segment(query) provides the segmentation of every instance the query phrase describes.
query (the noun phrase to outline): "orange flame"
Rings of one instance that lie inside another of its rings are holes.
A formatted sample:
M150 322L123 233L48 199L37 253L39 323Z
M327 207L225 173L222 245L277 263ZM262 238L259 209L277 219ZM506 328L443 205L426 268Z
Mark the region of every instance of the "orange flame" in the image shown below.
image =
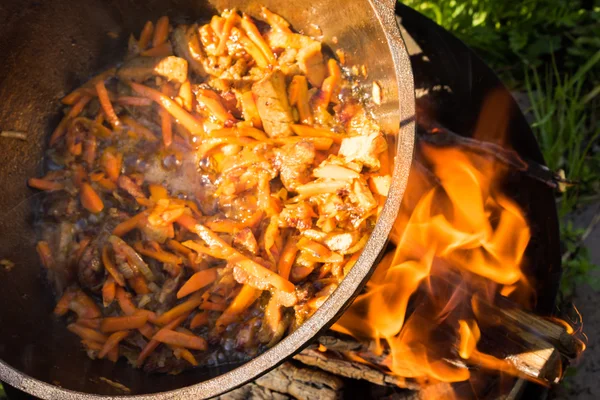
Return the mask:
M493 304L498 296L503 296L525 308L532 308L534 292L522 269L526 261L524 256L531 234L524 214L517 204L503 194L499 186L506 167L485 157L456 148L439 148L420 142L418 161L413 166L399 215L390 237L396 248L384 256L362 293L332 328L360 339L375 341L375 353L385 359L383 365L395 376L416 381L424 389L421 394L426 398L453 399L458 396L452 389L453 383L465 381L474 386L476 382L468 365L513 376L521 375L510 358L500 359L478 349L481 333L479 323L494 321L481 313L480 305ZM477 139L503 144L509 105L506 98L493 93L485 102L477 128ZM349 358L360 362L360 358L348 353ZM533 351L553 351L542 348ZM569 327L566 331L570 334L574 331Z

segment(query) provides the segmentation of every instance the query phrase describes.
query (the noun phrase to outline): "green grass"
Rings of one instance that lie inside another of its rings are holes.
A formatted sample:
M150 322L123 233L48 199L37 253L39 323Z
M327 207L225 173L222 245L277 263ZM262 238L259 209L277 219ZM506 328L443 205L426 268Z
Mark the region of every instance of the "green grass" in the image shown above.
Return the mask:
M600 76L600 0L418 0L406 0L402 2L421 12L454 34L475 50L501 77L512 90L527 91L535 120L532 127L548 166L555 171L563 170L568 179L578 183L563 193L557 193L558 214L564 222L561 231L561 240L568 257L562 262L564 270L561 291L564 296L570 296L578 285L590 281L590 272L597 267L591 264L588 253L581 245L582 230L573 229L569 218L578 207L587 201L600 199Z
M597 167L600 153L593 153L592 150L600 135L600 128L590 109L598 96L599 90L587 88L585 76L600 62L600 50L572 75L559 71L554 60L546 67L542 79L536 69L528 70L525 75L525 83L532 105L531 109L535 119L532 127L538 139L547 164L553 171L564 170L567 178L578 183L559 197L559 215L564 218L577 207L582 193L598 192L599 171Z

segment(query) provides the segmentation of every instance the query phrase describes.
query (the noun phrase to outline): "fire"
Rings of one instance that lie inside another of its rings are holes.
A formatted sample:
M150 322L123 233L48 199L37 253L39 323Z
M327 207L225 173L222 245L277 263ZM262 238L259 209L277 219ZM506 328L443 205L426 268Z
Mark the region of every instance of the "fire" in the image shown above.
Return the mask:
M420 143L420 165L413 166L406 194L391 239L396 248L383 258L364 291L333 328L360 339L376 340L380 354L387 354L385 364L393 374L416 381L425 387L432 383L468 381L472 373L465 363L514 375L518 373L510 363L479 351L477 347L481 335L477 317L471 302L477 298L493 303L495 296L505 296L526 308L531 307L534 294L522 270L525 251L531 235L525 215L518 205L502 193L497 184L505 172L503 167L483 157L454 148L439 148ZM436 393L432 398L447 398L453 395Z

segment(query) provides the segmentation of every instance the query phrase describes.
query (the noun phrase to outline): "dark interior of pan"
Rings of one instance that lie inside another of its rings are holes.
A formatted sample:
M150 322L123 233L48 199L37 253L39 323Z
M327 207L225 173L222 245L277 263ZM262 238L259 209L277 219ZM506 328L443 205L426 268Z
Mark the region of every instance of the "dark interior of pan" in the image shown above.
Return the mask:
M0 100L0 129L27 132L27 141L0 140L0 258L14 262L15 266L10 272L0 270L0 379L41 398L81 398L81 393L68 393L62 389L101 395L123 394L99 378L105 377L127 386L135 396L170 391L195 385L192 389L158 395L151 398L210 397L232 388L277 365L331 323L368 277L372 266L385 244L400 203L410 165L414 135L414 93L410 64L394 22L392 1L351 0L340 7L326 0L285 2L270 1L126 0L36 0L3 0L0 5ZM60 119L60 99L92 76L122 59L129 34L140 32L145 22L166 15L176 22L206 20L217 11L234 7L255 14L260 3L288 19L294 28L314 35L317 26L332 50L345 49L348 64L365 64L369 73L369 83L376 79L382 86L384 103L375 111L383 128L390 133L390 147L396 158L392 192L376 228L359 261L338 289L311 319L273 348L242 366L231 364L218 368L200 368L175 376L146 374L122 362L91 361L82 349L77 338L66 330L64 322L51 315L55 300L36 255L32 208L37 195L26 186L27 178L42 174L44 149L50 132Z

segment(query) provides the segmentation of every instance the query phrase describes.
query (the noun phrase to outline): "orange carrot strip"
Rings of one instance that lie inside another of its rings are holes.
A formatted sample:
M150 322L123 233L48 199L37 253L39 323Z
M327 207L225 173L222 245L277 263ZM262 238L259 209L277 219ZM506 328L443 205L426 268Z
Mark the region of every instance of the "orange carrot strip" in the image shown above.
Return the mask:
M147 210L139 213L125 221L118 224L113 231L113 235L118 236L123 236L129 232L137 227L140 222L144 220L144 219L148 214Z
M197 101L204 107L210 111L215 117L223 122L230 121L235 121L235 118L227 111L222 102L222 98L215 92L211 90L207 89L199 89L196 94Z
M122 163L123 158L122 154L118 153L112 148L106 148L103 153L100 161L103 168L106 173L107 177L114 182L116 182L121 173Z
M175 102L168 97L156 90L134 82L129 83L133 90L140 94L153 100L164 108L180 123L193 134L200 134L204 132L204 128L202 123Z
M137 106L148 106L152 105L152 100L151 100L147 98L134 96L119 96L115 101L116 103L124 105Z
M52 269L54 265L54 258L48 242L44 241L39 241L36 246L37 251L42 264L42 265L48 269Z
M172 55L173 53L171 44L167 42L166 42L147 50L141 52L140 55L146 57L164 57Z
M234 8L226 18L223 29L221 34L220 39L218 46L216 50L216 55L223 55L226 49L226 43L231 33L232 29L238 18L239 18L235 9Z
M98 98L104 112L113 128L117 129L121 126L121 122L118 118L111 103L108 93L103 80L99 80L95 85L96 90L98 95Z
M110 258L108 251L108 246L104 246L102 250L102 258L103 264L106 270L116 283L121 286L125 286L125 281L123 276L118 270Z
M231 303L216 321L216 325L218 328L222 328L234 322L239 314L240 314L254 303L259 296L261 291L246 284L244 284L239 292Z
M102 291L103 303L104 307L108 307L114 300L116 293L116 284L114 278L110 275L106 280L103 285Z
M91 340L85 339L83 340L81 340L82 345L84 345L87 349L95 351L101 351L101 350L103 346L102 344Z
M100 318L80 318L77 320L77 324L85 327L97 330L100 328L101 320Z
M199 290L205 287L214 282L217 278L218 274L217 268L210 268L196 273L192 275L180 289L177 294L177 298L179 299Z
M28 185L33 188L40 190L49 191L62 190L65 188L64 184L57 182L49 180L38 178L28 178Z
M202 338L197 336L163 328L156 333L153 339L163 343L171 345L184 347L189 349L198 350L206 350L207 346L206 341Z
M295 134L302 137L319 137L330 138L337 143L341 143L342 139L347 136L337 133L331 131L327 129L321 128L316 128L309 126L297 124L292 124L291 127Z
M52 146L66 133L68 125L71 120L79 115L83 109L91 99L92 96L84 95L77 101L61 121L57 127L53 132L48 143Z
M293 292L295 289L295 285L288 280L283 278L276 273L248 258L243 255L223 241L219 236L205 226L200 224L192 217L188 215L184 215L176 221L190 231L198 235L201 239L205 241L210 248L215 247L221 250L224 257L231 263L236 264L250 274L268 283L278 289L287 292Z
M114 347L108 352L108 353L106 358L114 363L116 363L119 357L119 350L118 346Z
M142 315L146 316L148 321L152 323L155 323L157 316L155 312L149 310L143 309L137 309L134 314L135 315Z
M121 287L117 287L116 292L116 297L118 302L121 309L126 315L130 316L134 314L138 311L136 307L133 303L128 293Z
M267 59L269 64L273 65L278 64L273 54L273 52L260 33L258 29L252 20L247 14L243 14L243 17L241 21L241 25L244 30L248 36L258 47L262 52Z
M182 253L186 256L193 254L191 250L175 240L168 240L167 245L171 250Z
M140 50L145 50L148 46L153 35L154 29L154 25L151 21L147 21L142 30L140 36L138 43L138 46Z
M149 341L145 348L141 351L138 357L136 362L138 367L142 365L145 359L157 348L160 343L159 341L154 339ZM181 316L175 319L165 326L163 329L167 329L172 330L179 326L188 317L189 313Z
M158 141L158 139L154 133L149 129L129 116L122 116L122 122L130 128L136 133L141 135L145 139L154 142Z
M181 86L179 90L179 98L181 98L183 107L188 111L192 111L193 101L193 97L190 80L186 80Z
M90 237L87 236L85 237L79 241L79 246L76 253L75 258L76 261L78 262L82 255L85 250L91 241Z
M208 319L209 316L207 312L200 312L193 317L190 323L190 329L194 329L200 326L206 325L208 323L209 317Z
M69 306L71 302L76 296L76 291L68 289L66 290L57 303L53 311L56 316L62 316L66 315L69 310Z
M161 129L164 146L167 148L172 144L173 139L173 135L171 115L163 108L159 109L159 113L161 120Z
M270 11L266 7L262 6L261 9L261 17L266 20L269 25L274 29L282 31L287 33L291 33L291 30L289 28L289 23L282 17Z
M115 76L116 72L116 68L111 68L93 77L89 80L83 85L73 91L73 92L66 96L67 98L75 93L86 94L85 89L93 88L96 83L101 80L103 81L113 76Z
M201 310L212 311L220 311L222 312L226 310L227 306L224 304L219 304L212 302L208 301L204 301L199 307Z
M187 361L192 365L194 366L198 366L198 362L197 361L190 351L184 348L176 348L176 349L179 354L180 358L182 358Z
M253 127L258 128L262 128L262 121L258 112L253 92L248 90L247 92L243 93L241 97L242 108L243 112L243 116L246 121L251 122Z
M242 31L235 27L232 28L232 33L237 37L239 42L247 53L255 60L257 66L261 68L268 68L270 64L268 60L258 46Z
M127 330L122 330L124 331L119 331L115 332L109 336L107 340L104 344L101 351L98 355L99 358L103 358L114 348L118 346L121 341L127 337L131 332Z
M85 339L96 342L103 343L107 341L108 337L101 333L93 329L85 327L76 323L72 323L67 326L67 329L72 332L79 336L80 338Z
M124 330L137 329L141 328L147 323L148 316L143 314L137 314L132 316L112 317L108 317L103 319L100 326L101 331L105 333L120 331Z
M138 295L151 293L150 292L150 290L145 280L142 276L137 275L132 278L128 279L128 283L129 285Z
M169 19L167 16L163 16L158 19L154 31L154 35L152 41L152 47L156 47L166 42L168 37L169 31Z
M82 96L82 92L74 91L65 96L61 101L63 104L68 105L72 105L76 103Z
M298 249L295 242L296 241L289 238L280 256L278 263L278 272L280 276L285 279L289 279L290 272L293 264L295 260Z
M298 110L300 121L305 124L312 125L314 121L311 110L309 105L308 92L308 87L306 77L301 75L297 75L293 78L292 82L296 81L298 86L297 96L296 101L296 106Z
M84 144L83 159L88 165L90 167L93 165L96 158L97 146L97 141L96 137L93 133L89 133L86 137Z
M184 314L188 314L202 303L203 299L200 293L195 293L184 302L174 307L168 311L164 313L157 318L155 322L158 325L165 325L179 317Z
M136 242L134 245L135 250L139 253L146 256L153 258L164 263L180 264L184 261L180 257L162 250L158 251L146 249L140 242Z
M272 141L278 145L293 144L297 143L301 141L310 141L314 145L316 150L329 150L333 143L333 139L325 137L307 137L289 136L291 137L277 138L273 138Z
M73 175L73 179L74 183L77 188L81 188L82 184L88 180L88 175L86 169L80 164L75 164L73 167L74 171Z
M69 303L69 308L77 314L79 318L85 318L85 319L101 317L101 312L99 308L94 301L87 295L83 291L79 290L76 294L75 298Z
M164 186L156 184L150 184L149 187L150 195L150 199L154 201L156 201L169 198L168 192L166 188Z
M241 268L248 273L261 280L268 283L275 288L291 294L295 289L295 285L291 282L265 267L246 257L241 254L239 254L227 260L229 263L238 265Z
M155 332L155 331L152 325L148 323L146 323L143 327L138 329L138 330L145 338L150 339L151 339Z

